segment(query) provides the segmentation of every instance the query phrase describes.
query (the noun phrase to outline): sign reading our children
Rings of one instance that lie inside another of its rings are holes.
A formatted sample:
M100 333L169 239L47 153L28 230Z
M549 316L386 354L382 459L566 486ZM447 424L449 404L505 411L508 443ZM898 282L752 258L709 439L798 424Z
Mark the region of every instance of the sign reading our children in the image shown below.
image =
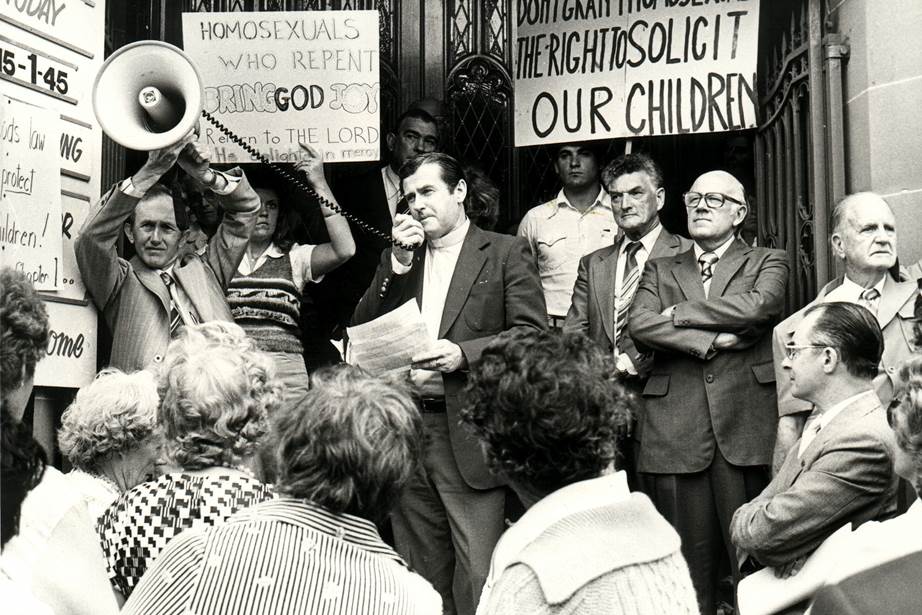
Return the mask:
M756 72L759 0L516 0L515 33L515 145L522 146L580 140L712 132L751 128L756 125Z
M304 156L298 142L308 143L323 151L326 162L378 160L380 147L379 120L379 36L377 11L299 11L262 13L184 13L183 18L184 49L196 65L204 83L204 108L254 148L275 162L294 162ZM251 156L207 122L203 122L201 140L212 148L215 162L249 162Z

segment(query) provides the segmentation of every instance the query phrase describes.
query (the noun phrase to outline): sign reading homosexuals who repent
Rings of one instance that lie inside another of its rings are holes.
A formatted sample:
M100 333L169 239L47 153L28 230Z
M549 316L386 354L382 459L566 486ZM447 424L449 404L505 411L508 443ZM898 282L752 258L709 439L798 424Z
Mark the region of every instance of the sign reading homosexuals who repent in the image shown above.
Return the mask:
M377 11L301 11L260 13L184 13L183 18L184 49L196 65L204 83L204 109L272 161L293 162L304 156L297 143L304 142L324 151L325 162L366 161L379 159L379 40ZM204 120L200 139L212 149L214 162L249 162L252 156Z
M726 131L755 127L756 72L759 0L516 0L515 65L515 145L522 146L580 140Z

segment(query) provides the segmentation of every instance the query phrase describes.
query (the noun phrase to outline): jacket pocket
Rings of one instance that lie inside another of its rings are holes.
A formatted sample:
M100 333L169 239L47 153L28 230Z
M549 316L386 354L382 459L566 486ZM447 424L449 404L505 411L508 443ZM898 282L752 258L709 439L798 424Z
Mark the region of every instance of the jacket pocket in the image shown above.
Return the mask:
M643 397L660 397L664 396L668 393L670 380L670 375L666 374L651 374L644 387L642 394Z
M770 384L775 383L776 379L775 376L774 365L772 361L767 361L762 363L752 365L751 368L756 380L760 384Z

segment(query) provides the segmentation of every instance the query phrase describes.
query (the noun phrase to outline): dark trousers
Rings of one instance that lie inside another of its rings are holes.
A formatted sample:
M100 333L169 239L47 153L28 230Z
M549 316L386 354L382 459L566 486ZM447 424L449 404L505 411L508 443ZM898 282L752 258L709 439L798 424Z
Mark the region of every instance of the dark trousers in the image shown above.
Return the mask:
M460 474L451 448L446 414L423 414L425 438L421 467L403 491L397 507L391 516L396 549L412 568L430 582L442 597L444 614L473 615L488 574L492 552L504 529L505 488L478 490L470 488Z
M740 579L735 549L730 540L729 529L731 518L738 507L759 495L769 482L769 468L765 466L737 466L730 464L717 449L710 465L705 471L688 474L640 474L641 489L651 498L659 512L674 526L682 541L682 551L688 565L702 615L712 615L716 612L717 592L722 558L728 558L735 585Z

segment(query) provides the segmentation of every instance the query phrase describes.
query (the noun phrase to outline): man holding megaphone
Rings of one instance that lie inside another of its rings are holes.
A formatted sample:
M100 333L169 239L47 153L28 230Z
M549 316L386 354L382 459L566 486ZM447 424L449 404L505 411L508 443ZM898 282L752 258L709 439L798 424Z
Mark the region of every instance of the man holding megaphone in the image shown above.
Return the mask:
M147 161L135 174L116 185L103 196L101 206L88 219L76 240L75 253L81 276L97 308L101 311L113 337L110 365L127 371L149 367L162 361L168 344L183 325L216 320L233 320L225 299L225 290L244 254L260 205L259 198L239 168L223 173L211 169L206 148L193 142L196 134L191 131L175 144L149 152ZM224 210L223 220L204 254L179 257L189 225L184 204L175 202L169 188L157 182L177 163L192 178L218 195L217 201ZM123 231L137 253L131 260L122 259L115 248Z

